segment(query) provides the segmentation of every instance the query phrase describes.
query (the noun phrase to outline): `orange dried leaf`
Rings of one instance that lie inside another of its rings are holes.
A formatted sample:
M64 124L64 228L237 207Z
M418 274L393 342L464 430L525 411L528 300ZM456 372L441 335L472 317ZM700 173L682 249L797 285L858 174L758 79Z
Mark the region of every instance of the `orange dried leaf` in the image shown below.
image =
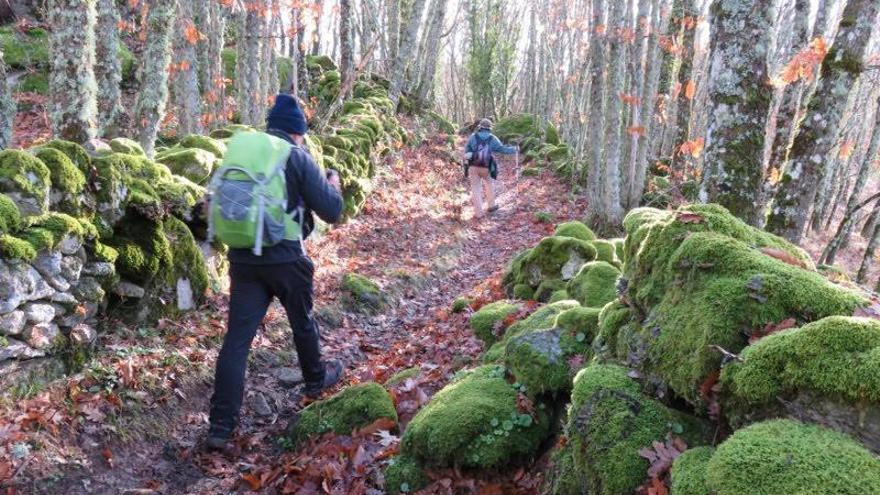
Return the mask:
M695 96L696 88L695 84L693 80L689 80L686 84L685 89L685 97L689 100L693 100L694 96Z
M764 247L759 250L764 254L770 256L787 264L801 268L806 268L804 262L791 254L780 249L769 247Z

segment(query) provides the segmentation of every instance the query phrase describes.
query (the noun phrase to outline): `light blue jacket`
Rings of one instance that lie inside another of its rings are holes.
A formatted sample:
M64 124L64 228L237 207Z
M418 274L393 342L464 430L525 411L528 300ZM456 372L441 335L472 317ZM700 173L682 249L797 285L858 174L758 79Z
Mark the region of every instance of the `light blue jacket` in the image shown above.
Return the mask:
M491 131L485 129L481 129L476 133L470 136L465 148L465 153L476 153L478 146L478 138L483 141L490 139L490 149L492 153L511 154L516 153L517 149L515 146L504 146L499 139L491 133Z

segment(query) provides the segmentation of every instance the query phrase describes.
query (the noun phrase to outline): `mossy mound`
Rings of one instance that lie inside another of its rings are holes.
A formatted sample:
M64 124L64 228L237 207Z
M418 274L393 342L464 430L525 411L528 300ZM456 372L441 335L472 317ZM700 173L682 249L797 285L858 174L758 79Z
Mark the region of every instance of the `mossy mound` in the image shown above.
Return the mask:
M465 297L457 297L453 302L451 309L453 313L462 313L470 307L472 302L469 298Z
M65 154L80 170L88 178L92 171L92 161L90 156L86 150L79 144L69 141L58 139L54 139L40 146L59 150Z
M541 406L536 407L534 416L518 408L518 392L507 380L504 366L488 365L468 371L438 392L410 422L401 441L401 453L412 458L422 466L433 468L454 467L478 469L500 467L516 460L523 460L535 454L541 442L548 437L550 424L548 415Z
M554 293L567 289L567 282L560 279L548 279L541 282L539 286L533 292L530 298L540 302L548 302Z
M384 384L387 388L393 386L406 382L408 379L417 377L421 373L421 369L419 365L399 371L386 380Z
M371 424L380 419L387 419L396 423L398 418L391 395L380 385L373 382L349 386L328 399L314 402L302 410L296 423L292 428L290 434L292 440L296 445L308 438L331 432L348 435L354 430Z
M348 305L351 309L359 311L364 311L368 313L377 313L382 311L386 307L387 303L386 299L380 287L377 283L366 277L355 273L348 273L343 278L341 288L346 292Z
M40 159L24 151L7 149L0 152L0 192L4 193L15 203L23 216L33 216L47 213L49 206L49 194L51 185L50 176L50 171Z
M588 307L601 308L617 297L616 284L620 271L614 266L604 261L593 261L583 265L579 272L568 284L566 289L569 294L582 305Z
M511 292L516 285L525 285L533 289L537 288L544 280L570 280L584 264L595 259L596 251L591 242L571 237L559 236L552 236L543 238L536 246L517 255L512 262L504 281L506 288Z
M779 398L794 398L799 392L855 405L863 401L877 404L880 400L880 321L854 317L832 316L800 327L781 331L763 338L743 351L742 362L733 362L723 370L722 379L726 393L730 395L728 408L741 414L777 403Z
M499 337L496 334L496 330L503 330L502 325L505 319L516 313L520 310L520 305L506 301L497 301L486 305L472 315L470 321L470 327L476 336L483 340L487 345L491 345L497 341Z
M713 447L706 446L689 449L676 458L671 469L671 495L706 495L711 492L706 482L707 466L715 450Z
M0 193L0 234L5 233L13 232L19 229L22 224L22 218L17 205L13 200L4 194Z
M587 241L592 241L596 240L596 236L592 230L583 223L578 221L570 221L558 225L554 233L555 236L570 237Z
M620 263L616 254L616 247L611 241L600 239L592 241L593 245L597 252L596 261L603 261L616 266Z
M596 338L593 342L593 347L596 352L602 354L608 354L619 357L621 354L618 350L618 336L622 328L632 322L634 314L631 308L618 299L615 299L604 306L599 314L598 327L598 334ZM627 353L623 353L624 358Z
M572 361L577 356L581 357L580 363L586 362L591 355L590 345L597 332L599 309L585 308L577 307L561 312L557 317L553 328L529 330L506 339L504 362L519 384L524 386L527 393L532 396L549 393L555 395L569 391L572 383L572 378L580 365Z
M118 137L109 141L109 145L114 152L130 155L147 156L139 142L132 139L122 137Z
M706 428L696 419L669 409L639 392L639 385L627 376L627 369L619 366L593 365L581 371L575 379L566 432L572 459L572 466L583 481L586 493L612 495L631 493L644 482L649 463L638 451L656 441L664 441L671 432L679 432L691 444L699 443Z
M415 460L409 457L401 455L393 458L384 473L384 477L385 481L384 486L385 492L391 495L396 495L402 493L412 493L422 488L428 484L430 480L426 476L424 471Z
M182 139L179 144L184 148L190 148L201 149L212 153L216 158L221 159L223 158L226 152L226 145L221 141L208 136L200 135L189 135Z
M180 175L198 184L205 183L218 163L218 160L214 153L198 148L172 148L156 155L156 161L168 166L174 174Z
M847 436L824 428L788 420L773 420L750 426L736 432L719 446L708 462L706 480L711 493L722 495L744 494L767 495L802 493L853 494L880 493L880 459Z

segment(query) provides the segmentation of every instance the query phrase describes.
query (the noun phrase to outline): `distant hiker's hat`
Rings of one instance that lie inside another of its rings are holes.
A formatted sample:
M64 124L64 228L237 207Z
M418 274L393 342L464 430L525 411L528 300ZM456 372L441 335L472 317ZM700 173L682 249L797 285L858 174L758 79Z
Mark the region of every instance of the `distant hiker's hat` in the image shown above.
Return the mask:
M308 124L305 116L295 98L287 94L278 94L274 104L269 113L267 119L267 128L281 130L290 134L306 135L308 128Z
M492 121L488 119L485 118L480 120L479 127L481 129L488 129L488 130L492 129L493 125Z

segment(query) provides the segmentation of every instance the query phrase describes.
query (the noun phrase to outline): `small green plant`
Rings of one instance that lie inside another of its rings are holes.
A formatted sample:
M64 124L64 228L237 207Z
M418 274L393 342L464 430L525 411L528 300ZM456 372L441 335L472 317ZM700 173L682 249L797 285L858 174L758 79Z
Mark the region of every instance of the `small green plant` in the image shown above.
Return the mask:
M536 222L541 223L554 223L554 216L550 213L542 211L534 213L534 218Z

